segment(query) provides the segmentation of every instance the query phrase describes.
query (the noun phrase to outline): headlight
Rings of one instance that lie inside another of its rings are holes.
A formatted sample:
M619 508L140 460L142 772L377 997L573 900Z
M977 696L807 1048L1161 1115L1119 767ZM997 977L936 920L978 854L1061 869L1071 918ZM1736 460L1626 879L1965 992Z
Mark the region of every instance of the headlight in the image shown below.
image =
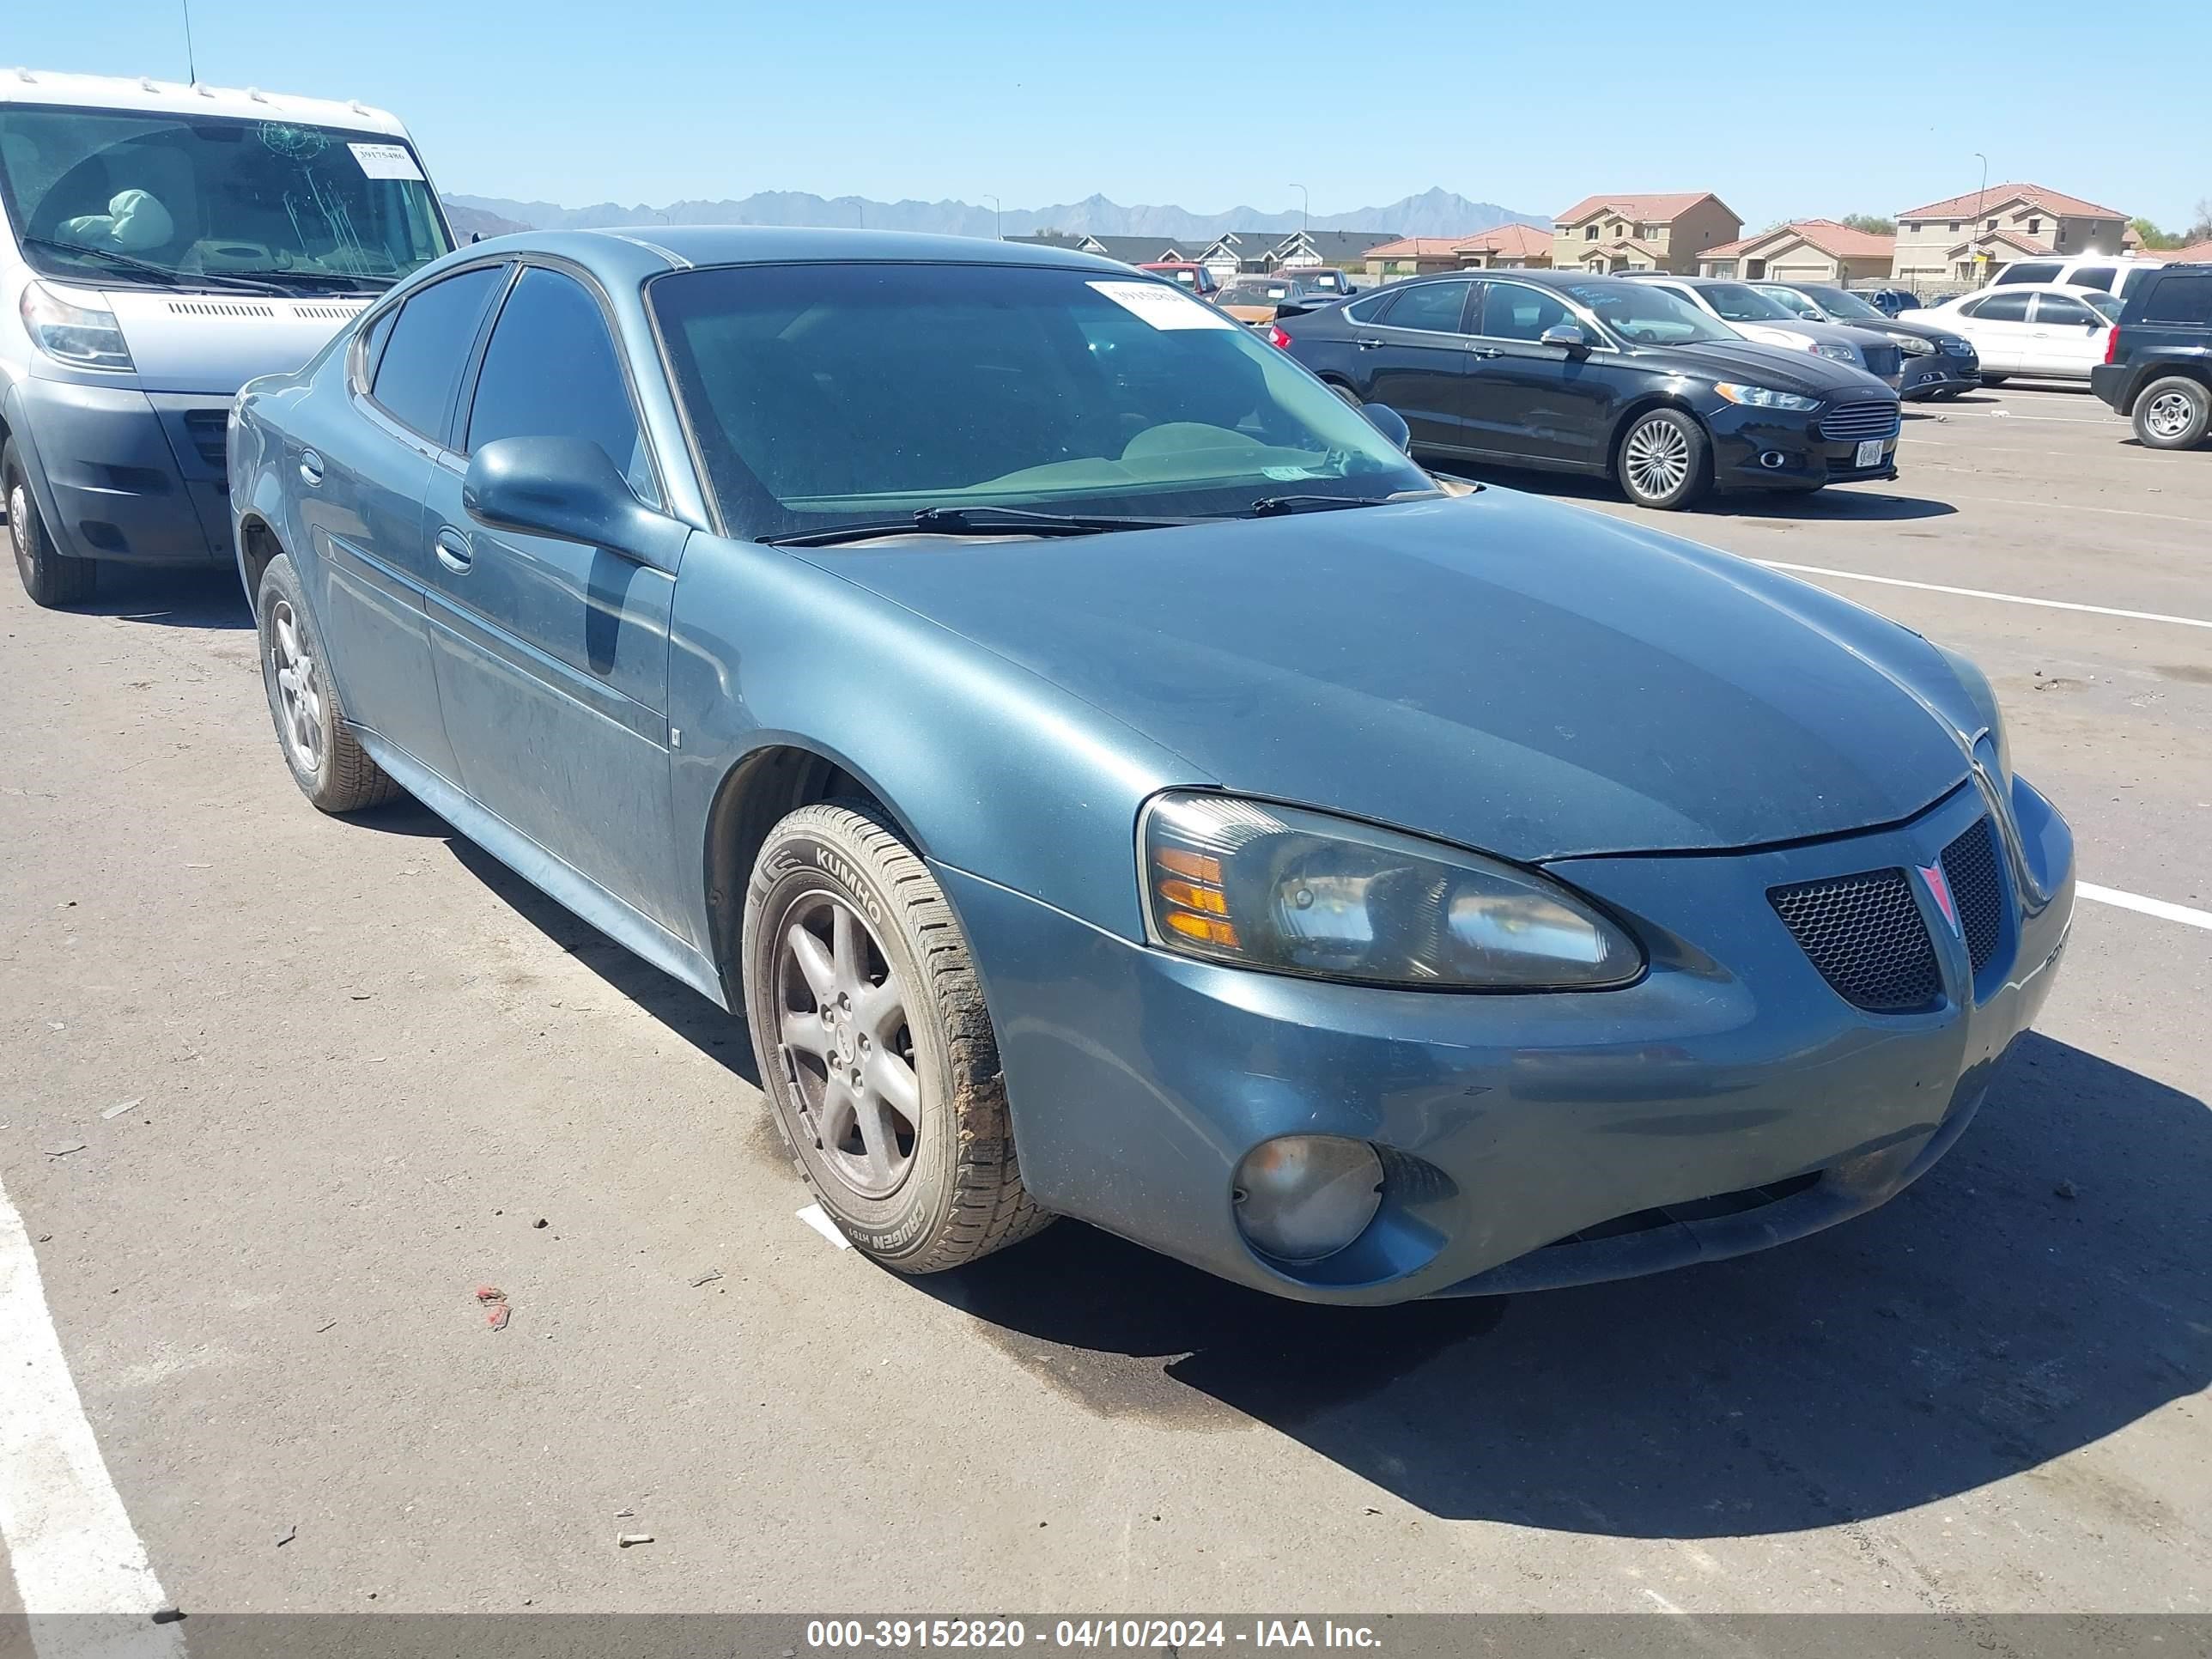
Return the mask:
M1945 352L1959 356L1972 357L1976 353L1971 342L1962 337L1954 337L1943 340L1942 348Z
M1936 348L1931 343L1919 337L1904 334L1893 334L1888 337L1897 344L1905 357L1920 357L1935 355Z
M1507 990L1591 988L1626 984L1643 972L1643 953L1622 929L1565 888L1540 876L1460 849L1316 812L1218 795L1170 793L1152 802L1140 831L1147 909L1155 943L1187 954L1269 971L1373 984L1432 988Z
M51 357L74 366L121 372L131 372L135 367L115 317L91 295L69 289L68 294L33 279L22 289L20 307L24 324L33 343Z
M1819 343L1812 348L1818 355L1832 361L1856 365L1861 361L1856 350L1849 344Z
M1820 405L1819 399L1756 386L1738 383L1719 382L1713 389L1728 402L1750 406L1811 412Z

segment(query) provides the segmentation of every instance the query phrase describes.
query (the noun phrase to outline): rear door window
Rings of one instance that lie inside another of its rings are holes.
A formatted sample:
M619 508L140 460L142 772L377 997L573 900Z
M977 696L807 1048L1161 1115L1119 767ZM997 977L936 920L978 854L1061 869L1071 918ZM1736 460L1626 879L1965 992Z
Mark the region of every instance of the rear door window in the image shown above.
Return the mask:
M1474 285L1472 280L1452 280L1411 285L1401 291L1382 320L1390 327L1431 332L1462 332L1463 318Z
M370 397L398 422L424 436L441 442L453 398L485 312L507 273L507 266L478 267L430 284L410 298L401 308L375 367Z
M2212 272L2166 274L2153 281L2142 302L2142 321L2148 323L2203 326L2212 325Z

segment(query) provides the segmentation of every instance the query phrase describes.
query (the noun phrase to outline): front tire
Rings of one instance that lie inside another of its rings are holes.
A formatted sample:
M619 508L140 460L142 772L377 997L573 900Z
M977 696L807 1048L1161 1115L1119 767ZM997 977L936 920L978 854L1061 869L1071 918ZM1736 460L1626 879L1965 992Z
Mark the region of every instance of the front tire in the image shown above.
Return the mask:
M1711 481L1710 441L1700 422L1681 410L1662 407L1636 416L1621 437L1616 459L1616 476L1625 494L1636 504L1657 510L1680 510L1688 507L1702 495Z
M264 685L282 754L297 785L315 807L329 814L344 813L382 804L398 796L400 788L360 746L348 723L298 577L288 554L279 554L271 560L261 577L255 604Z
M19 575L27 596L44 609L83 602L94 595L97 580L97 562L64 555L44 522L28 484L27 471L15 443L11 440L0 448L0 500L4 500L11 546Z
M2203 441L2212 427L2212 387L2191 377L2178 375L2160 379L2145 388L2136 401L2132 416L2135 435L2147 447L2162 450L2189 450Z
M1030 1198L1021 1181L993 1026L961 927L933 875L909 847L874 816L853 805L828 802L796 810L769 832L748 885L742 948L746 1009L769 1112L794 1164L828 1216L854 1244L886 1267L913 1275L955 1268L1031 1235L1053 1219Z

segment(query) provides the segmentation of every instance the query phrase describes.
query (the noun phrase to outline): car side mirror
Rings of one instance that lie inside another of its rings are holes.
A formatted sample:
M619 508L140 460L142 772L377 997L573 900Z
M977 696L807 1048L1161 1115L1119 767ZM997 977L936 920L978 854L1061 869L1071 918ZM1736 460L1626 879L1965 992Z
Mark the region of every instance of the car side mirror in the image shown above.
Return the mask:
M1563 323L1546 329L1540 337L1540 343L1565 349L1571 355L1584 355L1591 349L1587 336L1578 325Z
M469 515L486 526L592 544L664 572L674 572L690 527L641 502L603 447L586 439L545 436L501 439L485 444L471 455L463 483L463 504Z
M1369 403L1363 405L1361 411L1370 424L1401 452L1410 453L1412 434L1406 420L1389 405L1377 403Z

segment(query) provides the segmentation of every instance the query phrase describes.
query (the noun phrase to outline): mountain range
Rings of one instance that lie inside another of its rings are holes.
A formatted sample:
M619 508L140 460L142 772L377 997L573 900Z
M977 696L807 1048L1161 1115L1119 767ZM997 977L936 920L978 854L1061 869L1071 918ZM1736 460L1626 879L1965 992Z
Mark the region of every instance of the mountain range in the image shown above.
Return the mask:
M1209 239L1228 229L1288 232L1308 223L1313 229L1379 230L1406 236L1460 237L1514 222L1549 227L1553 220L1434 188L1388 204L1308 219L1297 211L1265 211L1245 206L1204 215L1174 205L1122 205L1097 193L1079 202L1004 210L955 200L880 202L853 196L826 198L807 192L764 191L739 199L677 201L660 207L605 203L582 208L456 193L443 197L457 234L492 235L524 228L580 228L657 223L850 226L986 237L1028 234L1048 228L1082 234L1158 236L1164 241Z

